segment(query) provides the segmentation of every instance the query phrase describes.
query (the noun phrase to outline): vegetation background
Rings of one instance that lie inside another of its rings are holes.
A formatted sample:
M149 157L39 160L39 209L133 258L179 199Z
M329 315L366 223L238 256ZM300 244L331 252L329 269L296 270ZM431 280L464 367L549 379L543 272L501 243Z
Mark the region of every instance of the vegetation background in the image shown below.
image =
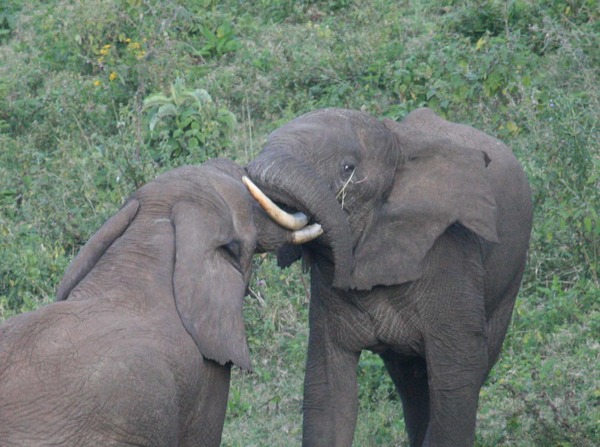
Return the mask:
M529 264L502 356L481 393L476 446L600 446L600 299L598 269L600 250L600 94L600 34L598 3L594 0L299 0L78 0L0 0L0 321L52 301L58 281L76 251L137 187L169 168L225 155L243 164L259 152L269 132L294 117L316 108L332 106L362 109L377 116L400 119L416 107L429 106L450 120L471 124L508 142L524 165L532 185L535 204L535 222ZM267 446L299 445L301 435L301 398L307 328L307 280L297 266L281 272L269 256L258 256L245 311L255 373L234 373L223 444L230 446ZM360 361L360 413L355 446L407 445L398 399L378 357L365 352Z

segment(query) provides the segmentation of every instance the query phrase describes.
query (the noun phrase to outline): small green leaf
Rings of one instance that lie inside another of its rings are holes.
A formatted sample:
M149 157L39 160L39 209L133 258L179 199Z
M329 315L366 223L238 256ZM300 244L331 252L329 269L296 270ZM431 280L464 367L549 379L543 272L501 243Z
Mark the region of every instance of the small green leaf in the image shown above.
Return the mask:
M165 97L167 96L161 95L153 95L146 98L143 102L143 106L145 109L153 107L157 107L171 102L170 98Z
M192 149L198 148L199 146L199 142L197 138L195 137L193 137L188 140L188 147Z
M508 130L514 135L518 134L519 130L520 130L518 126L512 121L508 121L506 125L507 130Z
M160 118L171 116L175 117L177 114L177 108L172 104L170 102L159 107L157 114Z
M586 216L583 220L585 232L589 234L591 234L593 229L593 222L591 217L590 216Z
M154 114L150 120L149 125L149 129L151 132L153 131L160 120L160 116L159 118L158 114Z

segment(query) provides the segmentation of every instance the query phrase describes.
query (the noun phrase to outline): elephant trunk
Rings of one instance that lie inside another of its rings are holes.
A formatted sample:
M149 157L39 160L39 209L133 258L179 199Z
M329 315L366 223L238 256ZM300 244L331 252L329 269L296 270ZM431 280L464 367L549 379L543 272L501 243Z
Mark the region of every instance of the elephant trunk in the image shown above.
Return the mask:
M347 216L338 202L329 187L309 165L280 148L271 148L267 147L246 167L249 177L273 200L298 210L312 217L313 220L322 226L324 233L323 240L331 248L334 267L334 274L333 285L339 288L346 289L350 288L351 276L353 264L352 244L353 240Z

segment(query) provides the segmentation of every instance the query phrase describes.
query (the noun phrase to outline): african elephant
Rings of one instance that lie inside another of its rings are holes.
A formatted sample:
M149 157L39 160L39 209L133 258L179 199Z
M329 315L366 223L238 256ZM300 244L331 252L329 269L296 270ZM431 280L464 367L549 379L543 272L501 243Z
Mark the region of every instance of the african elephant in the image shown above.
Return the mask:
M251 369L242 314L242 301L250 275L251 258L255 250L271 250L296 237L297 233L278 227L260 209L241 182L244 170L232 161L215 160L200 166L173 169L139 189L89 240L70 265L57 291L57 302L7 320L0 328L0 443L3 447L55 445L140 446L219 446L229 390L230 365Z
M362 349L380 354L402 400L405 421L411 446L469 446L473 445L479 390L500 352L524 270L532 221L532 206L528 181L508 146L474 128L445 121L428 109L417 109L400 122L378 120L366 113L341 109L323 109L296 118L271 134L262 152L246 167L251 180L276 202L304 212L323 226L324 236L300 248L287 246L279 250L279 262L285 266L302 255L311 266L310 332L304 389L303 445L308 446L351 446L357 417L357 366Z

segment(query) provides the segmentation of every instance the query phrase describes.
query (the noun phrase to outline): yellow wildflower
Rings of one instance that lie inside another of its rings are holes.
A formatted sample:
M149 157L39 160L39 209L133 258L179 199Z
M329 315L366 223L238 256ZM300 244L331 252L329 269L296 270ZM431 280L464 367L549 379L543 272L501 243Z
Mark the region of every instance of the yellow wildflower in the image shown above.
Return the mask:
M143 50L139 51L136 55L136 58L139 60L143 58L146 54L147 53Z
M111 46L110 44L105 44L100 50L100 54L103 56L105 56L109 54Z
M99 80L95 80L93 83L94 86L96 87L100 87L102 84L103 83Z
M116 72L112 71L114 72L111 72L109 76L109 80L112 81L116 80L118 76Z

